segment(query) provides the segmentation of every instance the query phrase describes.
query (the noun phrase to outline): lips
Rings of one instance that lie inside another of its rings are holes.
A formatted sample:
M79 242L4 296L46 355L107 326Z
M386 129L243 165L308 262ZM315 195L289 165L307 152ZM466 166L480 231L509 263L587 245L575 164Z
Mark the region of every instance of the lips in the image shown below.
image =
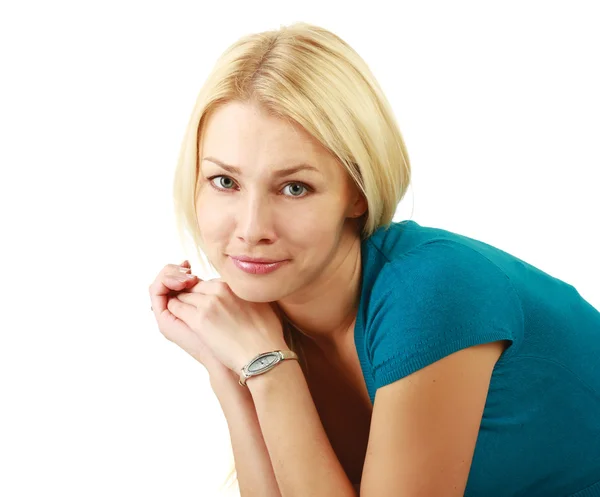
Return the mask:
M289 261L287 260L282 260L278 261L270 259L258 258L235 257L229 256L236 267L249 274L268 274L278 269Z
M232 258L242 262L254 263L267 264L282 262L283 260L278 259L256 258L249 257L245 256L231 256Z

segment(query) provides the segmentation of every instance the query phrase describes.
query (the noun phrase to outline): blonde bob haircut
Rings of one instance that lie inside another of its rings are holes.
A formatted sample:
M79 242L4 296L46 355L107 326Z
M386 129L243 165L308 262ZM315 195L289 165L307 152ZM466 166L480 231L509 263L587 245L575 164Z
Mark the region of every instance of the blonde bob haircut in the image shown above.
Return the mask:
M389 227L399 203L405 195L410 182L410 163L404 141L390 105L366 63L344 40L325 29L302 21L278 29L244 36L234 43L221 55L200 91L185 132L175 173L173 190L177 231L185 246L185 232L191 235L194 247L201 261L203 244L196 214L196 200L203 131L209 115L220 105L234 101L259 104L268 114L299 124L339 160L367 201L367 210L359 221L361 239L367 238L379 227ZM295 345L292 332L295 327L281 315L286 341L291 349L302 355Z
M182 242L188 232L201 261L202 238L198 228L195 205L203 129L211 112L221 105L232 101L256 102L271 115L298 123L338 159L366 199L368 208L362 221L361 237L367 238L380 226L389 227L398 204L404 196L410 183L410 162L403 138L389 103L366 63L345 41L327 30L307 23L299 22L279 29L244 36L224 51L201 89L185 132L175 173L173 191L177 229Z

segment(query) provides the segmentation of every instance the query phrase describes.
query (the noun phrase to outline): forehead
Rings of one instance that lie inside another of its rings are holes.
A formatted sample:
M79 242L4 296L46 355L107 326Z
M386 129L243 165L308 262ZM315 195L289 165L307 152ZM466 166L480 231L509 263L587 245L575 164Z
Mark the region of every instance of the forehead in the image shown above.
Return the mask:
M297 123L289 121L270 115L254 103L231 102L220 106L212 112L207 119L203 133L200 159L207 156L215 157L227 164L231 164L243 169L248 167L273 170L291 166L302 162L310 164L326 175L338 175L344 173L342 166L333 155Z

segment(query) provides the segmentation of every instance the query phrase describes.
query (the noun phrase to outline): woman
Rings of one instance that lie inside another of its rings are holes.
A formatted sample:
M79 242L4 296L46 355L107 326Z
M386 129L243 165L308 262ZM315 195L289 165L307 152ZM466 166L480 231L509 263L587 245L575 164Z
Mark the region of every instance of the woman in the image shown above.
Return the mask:
M225 51L201 91L188 126L175 178L175 201L182 234L185 229L221 278L203 282L191 273L190 263L165 266L149 289L160 332L198 359L206 369L229 424L241 496L395 496L600 496L600 344L600 315L574 288L492 245L410 220L395 224L391 219L411 180L408 154L391 109L365 62L340 38L321 28L304 23L245 37ZM274 351L293 351L283 359Z

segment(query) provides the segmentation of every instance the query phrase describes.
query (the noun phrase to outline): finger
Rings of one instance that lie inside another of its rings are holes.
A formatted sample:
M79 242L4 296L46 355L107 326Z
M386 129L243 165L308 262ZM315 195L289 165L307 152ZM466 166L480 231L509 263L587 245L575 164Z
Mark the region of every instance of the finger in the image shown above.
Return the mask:
M167 303L168 309L167 309L173 316L187 324L191 322L193 318L197 313L197 309L196 306L183 302L177 298L170 298Z
M184 280L185 286L180 285L173 289L173 291L169 295L180 294L178 293L189 292L199 281L203 281L199 277L191 273L191 268L189 263L186 259L180 266L174 266L168 271L167 275L174 279L177 282ZM172 281L171 279L166 281Z
M161 288L160 284L154 288L155 292L160 295L168 293L171 290L179 290L182 286L178 283L192 281L194 278L186 278L186 275L191 275L190 268L168 263L158 274L154 283L162 283L166 288Z
M226 294L230 292L230 287L220 278L209 280L199 280L194 286L189 289L189 293L199 293L207 295L213 295Z
M184 268L185 270L181 271L182 267L172 264L167 264L160 272L153 283L150 285L149 290L151 301L151 307L157 318L162 315L165 311L168 312L167 307L167 297L175 292L180 292L185 290L191 286L196 284L198 280L197 276L193 275L189 278L185 276L189 273L189 268Z
M172 342L177 344L185 350L198 349L198 337L183 320L176 316L168 309L163 314L161 321L162 325L161 331L165 337ZM172 307L172 304L167 304L171 307Z
M196 284L199 278L191 273L191 267L180 266L172 264L168 264L161 272L157 278L157 280L161 280L168 289L176 291L181 291L184 287L188 287L192 284ZM185 260L183 264L187 263L187 266L189 266L189 262ZM185 286L181 284L185 282ZM164 294L164 289L161 290Z
M179 299L178 300L184 303L192 305L197 308L199 303L199 299L201 299L203 294L201 294L198 292L183 292L171 298Z

